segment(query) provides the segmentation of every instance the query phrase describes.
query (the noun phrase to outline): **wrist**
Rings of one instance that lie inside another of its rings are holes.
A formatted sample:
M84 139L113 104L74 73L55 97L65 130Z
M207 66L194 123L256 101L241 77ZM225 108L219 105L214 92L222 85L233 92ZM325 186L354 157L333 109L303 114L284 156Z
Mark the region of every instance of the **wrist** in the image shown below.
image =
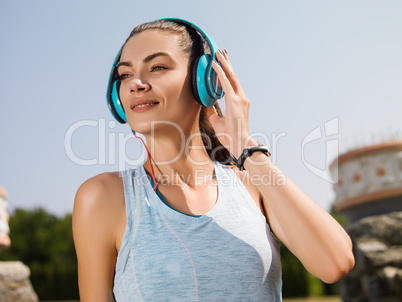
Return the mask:
M269 164L269 165L273 164L271 157L262 152L255 152L250 156L246 158L243 165L246 171L252 169L253 166L259 166Z
M246 160L253 162L251 159L251 156L257 157L257 154L260 156L258 156L260 159L262 155L265 159L271 156L271 154L267 147L256 141L259 145L249 148L244 148L242 153L240 155L237 160L237 166L240 171L246 170L245 169L244 165Z
M247 139L242 140L243 143L237 146L239 146L239 147L237 151L238 154L235 154L235 157L238 159L241 155L245 149L250 148L257 147L263 144L261 144L261 143L250 136L248 136Z

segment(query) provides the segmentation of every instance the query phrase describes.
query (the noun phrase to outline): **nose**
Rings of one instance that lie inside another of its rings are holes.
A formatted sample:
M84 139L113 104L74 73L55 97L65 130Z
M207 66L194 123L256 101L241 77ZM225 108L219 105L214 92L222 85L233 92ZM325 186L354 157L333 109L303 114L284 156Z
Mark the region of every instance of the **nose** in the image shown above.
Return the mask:
M133 93L145 92L149 91L150 87L150 84L146 81L145 80L138 77L134 77L130 82L130 92Z

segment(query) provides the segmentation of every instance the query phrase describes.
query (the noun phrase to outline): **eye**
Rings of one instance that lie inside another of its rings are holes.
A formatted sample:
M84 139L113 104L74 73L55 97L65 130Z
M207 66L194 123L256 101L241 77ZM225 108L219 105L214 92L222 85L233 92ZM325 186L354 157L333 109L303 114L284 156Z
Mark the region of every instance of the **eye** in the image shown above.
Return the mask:
M151 68L151 72L158 71L166 70L167 68L163 66L157 65L156 66L152 66Z
M121 81L129 77L130 75L131 74L123 73L120 75L118 75L118 76Z

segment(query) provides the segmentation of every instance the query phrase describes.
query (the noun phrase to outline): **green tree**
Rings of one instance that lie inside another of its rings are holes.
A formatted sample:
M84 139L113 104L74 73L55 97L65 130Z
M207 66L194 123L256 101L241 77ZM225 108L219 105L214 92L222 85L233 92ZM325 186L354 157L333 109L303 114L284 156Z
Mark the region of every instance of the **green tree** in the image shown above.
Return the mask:
M31 281L36 292L41 300L56 300L79 299L77 273L77 263L72 234L72 215L68 214L61 218L48 213L44 209L38 208L33 210L29 210L17 209L10 217L10 229L11 247L4 251L0 255L0 259L4 261L11 260L20 260L30 268L31 272Z

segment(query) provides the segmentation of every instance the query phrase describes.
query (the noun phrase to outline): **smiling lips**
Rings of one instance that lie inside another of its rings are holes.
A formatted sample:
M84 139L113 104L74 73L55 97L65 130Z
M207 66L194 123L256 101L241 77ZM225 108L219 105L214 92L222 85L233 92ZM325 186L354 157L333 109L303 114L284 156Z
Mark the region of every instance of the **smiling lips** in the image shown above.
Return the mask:
M139 99L137 100L133 100L131 103L130 108L131 108L133 112L142 112L146 111L160 103L156 101L148 99Z

